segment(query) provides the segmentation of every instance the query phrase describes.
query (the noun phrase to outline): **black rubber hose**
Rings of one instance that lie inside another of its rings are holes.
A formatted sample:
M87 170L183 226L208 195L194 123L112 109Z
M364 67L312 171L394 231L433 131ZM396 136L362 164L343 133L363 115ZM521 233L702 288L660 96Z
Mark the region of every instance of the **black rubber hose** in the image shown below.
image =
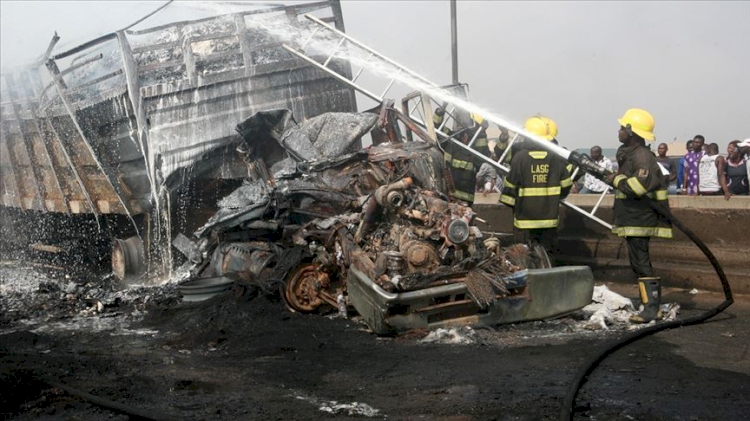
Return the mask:
M651 205L654 210L682 232L698 246L711 263L721 282L725 296L725 300L717 306L699 315L680 320L655 324L630 333L613 344L608 345L579 370L573 383L571 383L560 411L560 421L572 420L575 413L574 408L576 396L588 377L601 362L608 356L619 349L640 339L658 332L690 325L699 324L719 314L733 303L733 298L730 286L721 265L713 254L701 239L696 236L694 232L685 226L673 216L668 208L655 201L651 201Z
M176 416L166 414L162 414L155 411L135 407L90 394L86 392L76 389L55 381L45 380L48 385L62 390L72 396L78 397L90 403L117 413L127 415L132 420L165 421L176 421L184 419Z

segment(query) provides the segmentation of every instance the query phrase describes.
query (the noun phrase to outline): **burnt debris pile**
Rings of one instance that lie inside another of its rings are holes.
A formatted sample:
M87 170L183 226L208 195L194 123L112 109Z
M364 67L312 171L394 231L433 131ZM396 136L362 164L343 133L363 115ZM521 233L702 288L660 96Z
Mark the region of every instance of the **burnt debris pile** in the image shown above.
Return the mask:
M474 224L476 215L469 206L451 200L445 195L443 157L439 150L426 142L382 143L362 149L362 136L373 130L378 131L378 114L328 113L297 124L286 109L258 113L236 127L243 140L237 148L247 166L248 177L241 186L218 202L219 210L190 238L182 234L174 243L192 266L192 279L221 278L252 285L268 296L281 287L284 300L293 311L306 312L337 310L344 316L352 306L360 313L374 304L367 294L394 296L423 293L434 288L454 288L442 304L439 299L427 297L418 305L386 304L382 311L408 314L424 306L457 305L485 312L496 300L526 292L524 270L549 265L543 250L520 245L501 247L500 239L485 235ZM352 274L365 280L368 291L348 289ZM373 321L367 321L371 328L383 334ZM390 332L391 326L379 326Z

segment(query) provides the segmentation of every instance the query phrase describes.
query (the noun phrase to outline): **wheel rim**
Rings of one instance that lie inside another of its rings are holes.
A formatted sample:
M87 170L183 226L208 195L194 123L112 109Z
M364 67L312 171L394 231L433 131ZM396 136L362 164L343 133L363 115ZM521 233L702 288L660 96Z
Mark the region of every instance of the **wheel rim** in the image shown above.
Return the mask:
M306 264L293 271L287 278L284 288L284 297L287 304L293 311L306 312L312 312L325 302L320 297L318 292L327 282L328 278L324 272L319 271L315 265L311 264Z

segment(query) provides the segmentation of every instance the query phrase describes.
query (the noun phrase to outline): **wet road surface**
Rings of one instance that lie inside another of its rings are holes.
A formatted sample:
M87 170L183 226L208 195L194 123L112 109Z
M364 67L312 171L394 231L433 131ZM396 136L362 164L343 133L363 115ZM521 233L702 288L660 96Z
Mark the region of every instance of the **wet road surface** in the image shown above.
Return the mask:
M102 313L80 327L70 328L69 317L35 308L33 324L24 315L3 311L0 340L0 376L2 415L3 419L70 419L93 420L128 419L127 415L88 402L71 392L50 385L61 385L146 412L154 419L343 420L354 419L422 420L534 420L557 419L561 402L577 369L599 349L624 334L624 330L596 331L581 329L581 321L573 317L556 320L461 331L469 338L468 344L424 343L426 332L417 331L393 338L376 337L355 319L290 313L280 301L248 291L233 291L205 302L186 304L167 293L147 301L121 299L119 303L107 301ZM599 366L579 393L577 419L620 420L742 420L750 413L750 299L741 296L736 303L709 323L656 334L616 352ZM720 294L668 290L663 299L681 304L681 318L709 309L721 301ZM628 297L636 297L635 285L609 284L610 288Z

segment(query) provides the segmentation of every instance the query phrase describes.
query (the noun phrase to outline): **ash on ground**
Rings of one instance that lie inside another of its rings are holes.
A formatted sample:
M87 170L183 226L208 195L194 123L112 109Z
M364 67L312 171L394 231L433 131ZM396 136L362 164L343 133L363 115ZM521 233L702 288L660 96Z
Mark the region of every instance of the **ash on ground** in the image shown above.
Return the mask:
M2 313L0 320L0 331L26 330L38 332L88 330L109 332L113 334L142 333L128 330L131 324L140 320L150 303L175 304L180 302L177 285L181 278L176 277L158 285L124 285L116 281L112 274L81 274L69 269L43 264L25 264L21 262L3 262L0 266L0 306Z
M2 310L0 332L5 333L21 330L50 333L72 331L104 332L113 335L156 335L162 331L178 335L187 334L201 337L201 323L206 323L205 331L214 331L216 322L226 326L244 323L250 317L268 317L270 313L286 319L291 313L278 297L266 297L262 300L255 299L261 293L248 291L239 286L224 294L204 302L188 304L181 301L178 285L185 278L175 277L158 285L123 285L117 282L111 274L81 276L59 267L6 262L0 265L0 306ZM464 326L430 331L418 330L404 333L398 338L380 338L384 340L405 340L426 345L487 344L503 347L511 347L535 344L554 344L573 339L594 337L642 327L628 323L628 318L638 311L631 300L610 290L604 285L597 285L594 291L592 303L581 310L559 319L496 326L484 328ZM346 323L354 324L362 334L371 333L360 317L355 316ZM680 307L673 303L663 305L664 314L674 319ZM317 317L320 323L328 323L339 316L331 312L331 317Z

